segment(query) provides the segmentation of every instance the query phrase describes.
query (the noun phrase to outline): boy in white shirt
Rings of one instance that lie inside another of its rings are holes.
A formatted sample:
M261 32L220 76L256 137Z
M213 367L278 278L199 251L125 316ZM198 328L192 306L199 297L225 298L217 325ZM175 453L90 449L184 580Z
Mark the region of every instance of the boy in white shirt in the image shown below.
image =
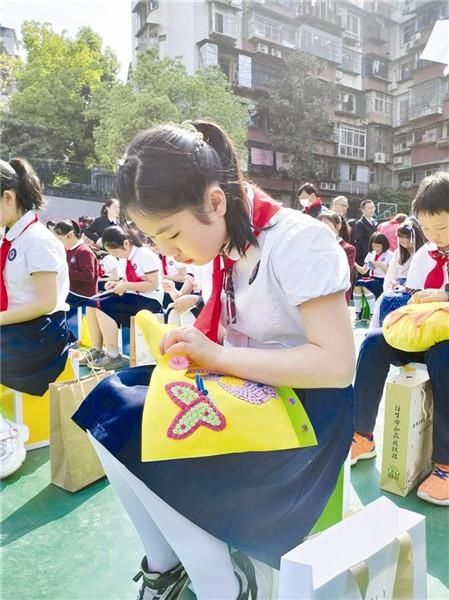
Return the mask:
M435 504L449 506L449 406L447 400L449 385L449 340L438 343L425 352L405 352L388 346L380 329L367 336L360 349L354 386L355 398L355 436L351 452L353 465L359 460L374 457L376 453L372 434L386 378L391 364L402 365L412 362L421 362L426 364L431 381L434 404L433 437L433 452L434 470L418 489L417 494L422 499ZM416 303L449 301L448 280L449 252L449 173L440 172L426 178L421 184L413 204L413 210L419 221L425 235L429 241L414 255L407 279L406 287L416 290L411 301Z

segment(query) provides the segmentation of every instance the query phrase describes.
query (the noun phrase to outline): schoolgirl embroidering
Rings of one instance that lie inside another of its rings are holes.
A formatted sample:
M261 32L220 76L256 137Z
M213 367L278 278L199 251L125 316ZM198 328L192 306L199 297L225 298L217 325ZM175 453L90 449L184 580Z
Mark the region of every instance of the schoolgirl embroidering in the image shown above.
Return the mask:
M69 279L64 247L46 227L39 222L37 212L43 205L40 182L30 165L22 159L14 159L9 162L0 161L1 188L0 209L0 226L7 228L0 247L1 264L0 313L1 372L0 383L15 390L41 396L64 369L70 347L74 340L67 326L65 312L68 307L65 300L69 290ZM5 435L5 450L2 454L1 477L7 476L16 470L25 458L23 440L26 433L22 427L1 419L2 442Z
M120 226L112 226L105 229L102 236L102 242L105 249L109 254L120 260L121 264L121 279L117 281L108 281L105 285L106 290L113 292L112 296L99 299L98 307L95 311L97 325L106 351L96 348L97 351L93 357L93 366L99 368L116 369L125 365L126 361L120 354L118 348L118 326L130 327L130 318L140 310L146 309L156 313L162 312L163 292L161 288L160 265L159 259L149 248L142 246L141 242L130 232L125 232Z
M142 461L142 431L145 400L152 371L147 368L128 369L104 381L88 396L73 419L87 431L110 479L139 534L146 552L137 579L144 578L139 598L179 598L190 579L198 599L269 599L272 589L271 566L278 568L281 555L298 544L313 527L332 491L352 438L352 379L354 356L353 338L344 296L349 283L347 259L328 228L316 220L275 203L259 189L243 182L233 145L219 126L198 121L189 128L168 125L141 132L132 142L118 177L118 196L129 217L168 255L185 264L205 265L214 262L212 292L194 327L174 328L161 341L162 354L183 359L203 372L220 373L273 387L288 386L295 389L316 436L317 445L281 450L243 451L203 457ZM171 444L193 444L204 427L193 430L202 409L206 412L208 379L203 386L199 380L195 389L179 398L179 389L173 397L180 409L193 402L199 407L186 439L170 440ZM205 416L217 430L210 429L211 435L224 436L227 429L216 406ZM148 406L157 407L158 397L153 397ZM260 405L261 410L270 405L270 400Z

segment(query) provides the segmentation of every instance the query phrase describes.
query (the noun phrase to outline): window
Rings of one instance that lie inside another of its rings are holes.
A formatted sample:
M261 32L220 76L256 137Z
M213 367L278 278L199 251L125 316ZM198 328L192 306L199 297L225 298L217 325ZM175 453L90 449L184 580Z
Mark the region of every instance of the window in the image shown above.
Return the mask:
M372 78L388 80L388 63L384 60L380 58L370 57L372 56L365 56L363 62L363 72L364 76Z
M446 1L443 1L438 4L434 4L426 6L421 7L417 15L417 19L416 28L418 32L429 27L433 26L436 21L440 19L446 19L449 15L449 6Z
M345 156L355 158L365 159L366 151L366 129L345 124L340 124L339 131L338 154L341 156Z
M389 95L379 92L374 92L374 112L387 115L391 115L391 107L392 109L391 99Z
M159 0L149 0L149 10L150 12L159 8Z
M355 95L343 92L339 92L337 101L336 110L342 112L354 113L356 106L356 99Z
M214 16L214 22L213 31L233 38L237 38L237 25L236 16L234 12L225 10L220 8L220 10L215 9Z
M410 107L410 117L411 119L433 114L441 114L443 106L443 102L445 90L443 81L439 79L433 79L414 86L411 90Z
M402 135L397 137L394 141L394 152L400 152L404 150L406 150L410 148L410 141L408 135Z
M412 78L413 74L412 73L412 69L411 64L410 62L406 62L401 64L400 68L401 72L400 78L402 81L407 80Z
M346 26L346 30L358 37L360 36L360 17L350 12L347 13Z
M248 22L248 37L257 37L293 48L296 48L296 33L294 28L290 26L274 20L265 17L259 14L255 14L253 13Z
M342 39L335 36L324 31L316 29L312 27L304 25L301 30L301 41L300 46L302 50L318 57L322 58L341 64L342 60Z
M416 24L414 19L410 21L403 25L402 30L402 43L403 45L411 41L413 36L415 32L415 26Z
M353 73L361 74L362 70L361 65L361 54L357 53L346 48L343 48L342 55L342 68Z

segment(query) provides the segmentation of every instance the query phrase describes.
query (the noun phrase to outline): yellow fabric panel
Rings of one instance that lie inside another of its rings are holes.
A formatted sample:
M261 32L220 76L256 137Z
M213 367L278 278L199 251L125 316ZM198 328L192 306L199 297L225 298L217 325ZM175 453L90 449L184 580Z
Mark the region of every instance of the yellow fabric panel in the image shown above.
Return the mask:
M449 302L435 303L409 304L389 314L384 321L383 328L384 337L388 344L397 349L409 352L424 352L434 345L442 341L449 340Z

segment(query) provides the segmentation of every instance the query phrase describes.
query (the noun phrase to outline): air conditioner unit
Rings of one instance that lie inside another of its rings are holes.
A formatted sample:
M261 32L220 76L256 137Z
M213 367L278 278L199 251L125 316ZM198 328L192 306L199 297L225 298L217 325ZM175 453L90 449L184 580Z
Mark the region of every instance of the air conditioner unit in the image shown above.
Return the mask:
M386 160L386 156L385 153L377 152L378 153L374 153L374 155L373 162L376 164L385 164Z
M409 189L412 187L412 182L410 181L404 181L400 184L402 188Z
M422 36L421 33L417 32L412 38L413 44L416 45L420 42Z
M279 49L275 48L271 48L271 55L280 58L282 58L282 51Z
M412 49L413 47L413 42L408 42L405 44L405 48L407 51Z
M263 53L265 54L269 54L269 48L266 44L260 43L258 43L257 48L257 52Z
M325 190L329 189L328 188L328 183L324 182L320 183L320 189Z
M329 183L328 185L328 189L332 191L336 191L336 183Z

